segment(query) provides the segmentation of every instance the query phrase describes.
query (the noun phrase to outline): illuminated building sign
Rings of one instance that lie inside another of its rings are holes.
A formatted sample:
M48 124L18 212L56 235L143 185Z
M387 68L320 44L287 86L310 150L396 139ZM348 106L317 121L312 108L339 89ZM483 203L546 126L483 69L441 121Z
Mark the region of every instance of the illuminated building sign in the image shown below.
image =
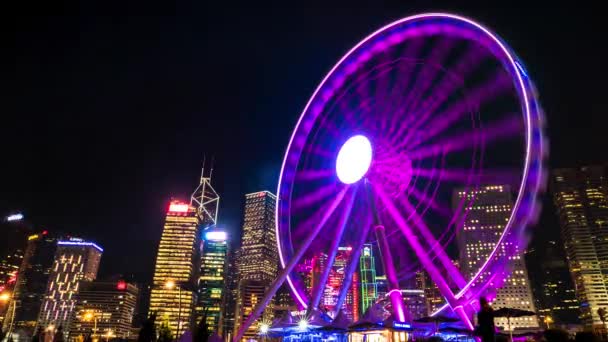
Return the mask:
M205 238L206 240L215 241L223 241L227 240L227 236L226 232L220 231L210 231L205 233Z
M395 322L397 321L393 322L393 327L397 329L409 329L411 328L411 324L400 322Z
M58 241L57 245L62 246L91 246L97 249L101 252L103 252L103 249L94 243L90 242L78 241L74 241L75 239L74 240L70 239L69 241Z
M127 288L127 283L123 280L119 280L121 281L118 281L116 286L117 290L126 290Z
M176 202L174 202L170 204L169 208L169 212L179 212L183 213L188 212L189 208L189 205L184 203Z
M23 219L25 217L21 214L20 213L16 214L10 215L5 219L8 221L19 221Z

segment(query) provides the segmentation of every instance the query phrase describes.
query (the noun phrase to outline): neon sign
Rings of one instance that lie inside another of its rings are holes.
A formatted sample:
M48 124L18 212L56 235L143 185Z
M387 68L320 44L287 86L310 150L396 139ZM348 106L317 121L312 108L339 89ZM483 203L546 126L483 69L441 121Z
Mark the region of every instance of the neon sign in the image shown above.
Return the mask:
M127 288L127 283L123 280L119 280L121 281L118 281L116 286L117 290L126 290Z
M23 214L19 213L11 215L10 215L5 219L10 222L11 221L19 221L23 219L24 218Z
M411 328L411 324L400 322L393 322L393 326L394 328L403 329L409 329Z
M227 240L227 236L226 232L222 231L210 231L205 233L205 238L206 240L215 241L225 241Z
M172 203L171 203L169 207L169 212L188 212L189 208L189 205L184 203L176 202Z

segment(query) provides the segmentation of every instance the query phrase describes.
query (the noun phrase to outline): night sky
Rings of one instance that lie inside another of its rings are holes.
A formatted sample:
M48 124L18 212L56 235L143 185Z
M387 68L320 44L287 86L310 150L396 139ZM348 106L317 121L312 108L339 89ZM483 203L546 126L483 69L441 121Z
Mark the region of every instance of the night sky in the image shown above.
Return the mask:
M138 280L147 280L151 275L165 209L171 196L188 199L198 180L204 154L215 157L214 183L221 196L220 223L235 234L240 228L244 193L262 190L275 192L279 167L291 131L310 94L333 64L353 45L374 30L400 17L426 11L443 10L474 17L501 35L525 61L530 75L536 82L549 123L552 167L608 161L607 120L608 111L606 27L599 8L589 8L577 2L566 8L558 0L545 7L530 7L533 1L510 2L491 8L470 2L400 1L355 2L310 1L269 3L224 1L173 2L107 2L103 4L46 2L38 4L21 3L19 8L3 11L4 40L0 104L2 119L0 131L0 215L21 209L35 226L77 234L95 240L106 249L101 266L101 277L117 273L134 274ZM540 225L535 229L559 235L553 207L546 205ZM544 242L536 234L535 245Z

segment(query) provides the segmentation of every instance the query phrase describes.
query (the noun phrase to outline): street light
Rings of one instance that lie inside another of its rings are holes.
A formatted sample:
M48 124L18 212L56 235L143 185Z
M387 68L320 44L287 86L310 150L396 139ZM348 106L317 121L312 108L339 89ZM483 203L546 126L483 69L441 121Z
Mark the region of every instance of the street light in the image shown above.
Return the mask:
M177 285L178 293L178 314L177 325L176 336L179 340L179 335L181 328L181 285L176 284L176 282L172 280L168 280L165 284L165 288L169 290L170 290L174 289Z
M554 321L551 316L546 316L544 319L544 321L546 325L547 329L550 329L550 323L551 325Z
M82 317L82 320L86 322L90 322L91 320L94 322L94 326L92 330L93 333L91 337L94 338L97 332L97 316L94 310L87 310Z
M106 337L106 341L109 341L110 338L115 336L112 330L110 328L107 332Z
M8 292L2 292L4 293L0 294L0 301L4 302L8 302L11 298L11 294Z

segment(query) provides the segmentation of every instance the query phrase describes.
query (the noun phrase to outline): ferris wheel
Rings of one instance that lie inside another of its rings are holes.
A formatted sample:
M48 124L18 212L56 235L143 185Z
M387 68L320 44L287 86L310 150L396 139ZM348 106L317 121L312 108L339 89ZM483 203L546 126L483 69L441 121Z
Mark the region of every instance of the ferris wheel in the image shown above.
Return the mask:
M379 252L382 270L385 274L394 319L403 323L410 319L400 291L402 283L418 270L426 271L445 299L445 305L432 314L448 309L472 329L470 319L477 299L499 284L508 275L510 258L525 247L527 226L537 218L540 209L538 199L545 182L544 161L546 157L543 114L534 86L520 60L502 40L488 29L469 19L451 14L431 13L412 16L394 22L369 35L343 56L320 83L301 114L286 150L277 191L276 230L282 272L241 329L241 335L259 315L282 283L286 281L299 305L310 310L318 309L330 267L321 271L317 288L307 289L293 267L319 251L327 256L326 265L332 265L341 246L351 246L353 252L344 270L344 280L337 298L336 311L342 307L364 244L373 243ZM487 257L472 274L464 274L453 264L454 242L467 214L466 208L474 200L469 196L454 197L455 191L472 191L493 184L508 184L513 192L513 205Z

